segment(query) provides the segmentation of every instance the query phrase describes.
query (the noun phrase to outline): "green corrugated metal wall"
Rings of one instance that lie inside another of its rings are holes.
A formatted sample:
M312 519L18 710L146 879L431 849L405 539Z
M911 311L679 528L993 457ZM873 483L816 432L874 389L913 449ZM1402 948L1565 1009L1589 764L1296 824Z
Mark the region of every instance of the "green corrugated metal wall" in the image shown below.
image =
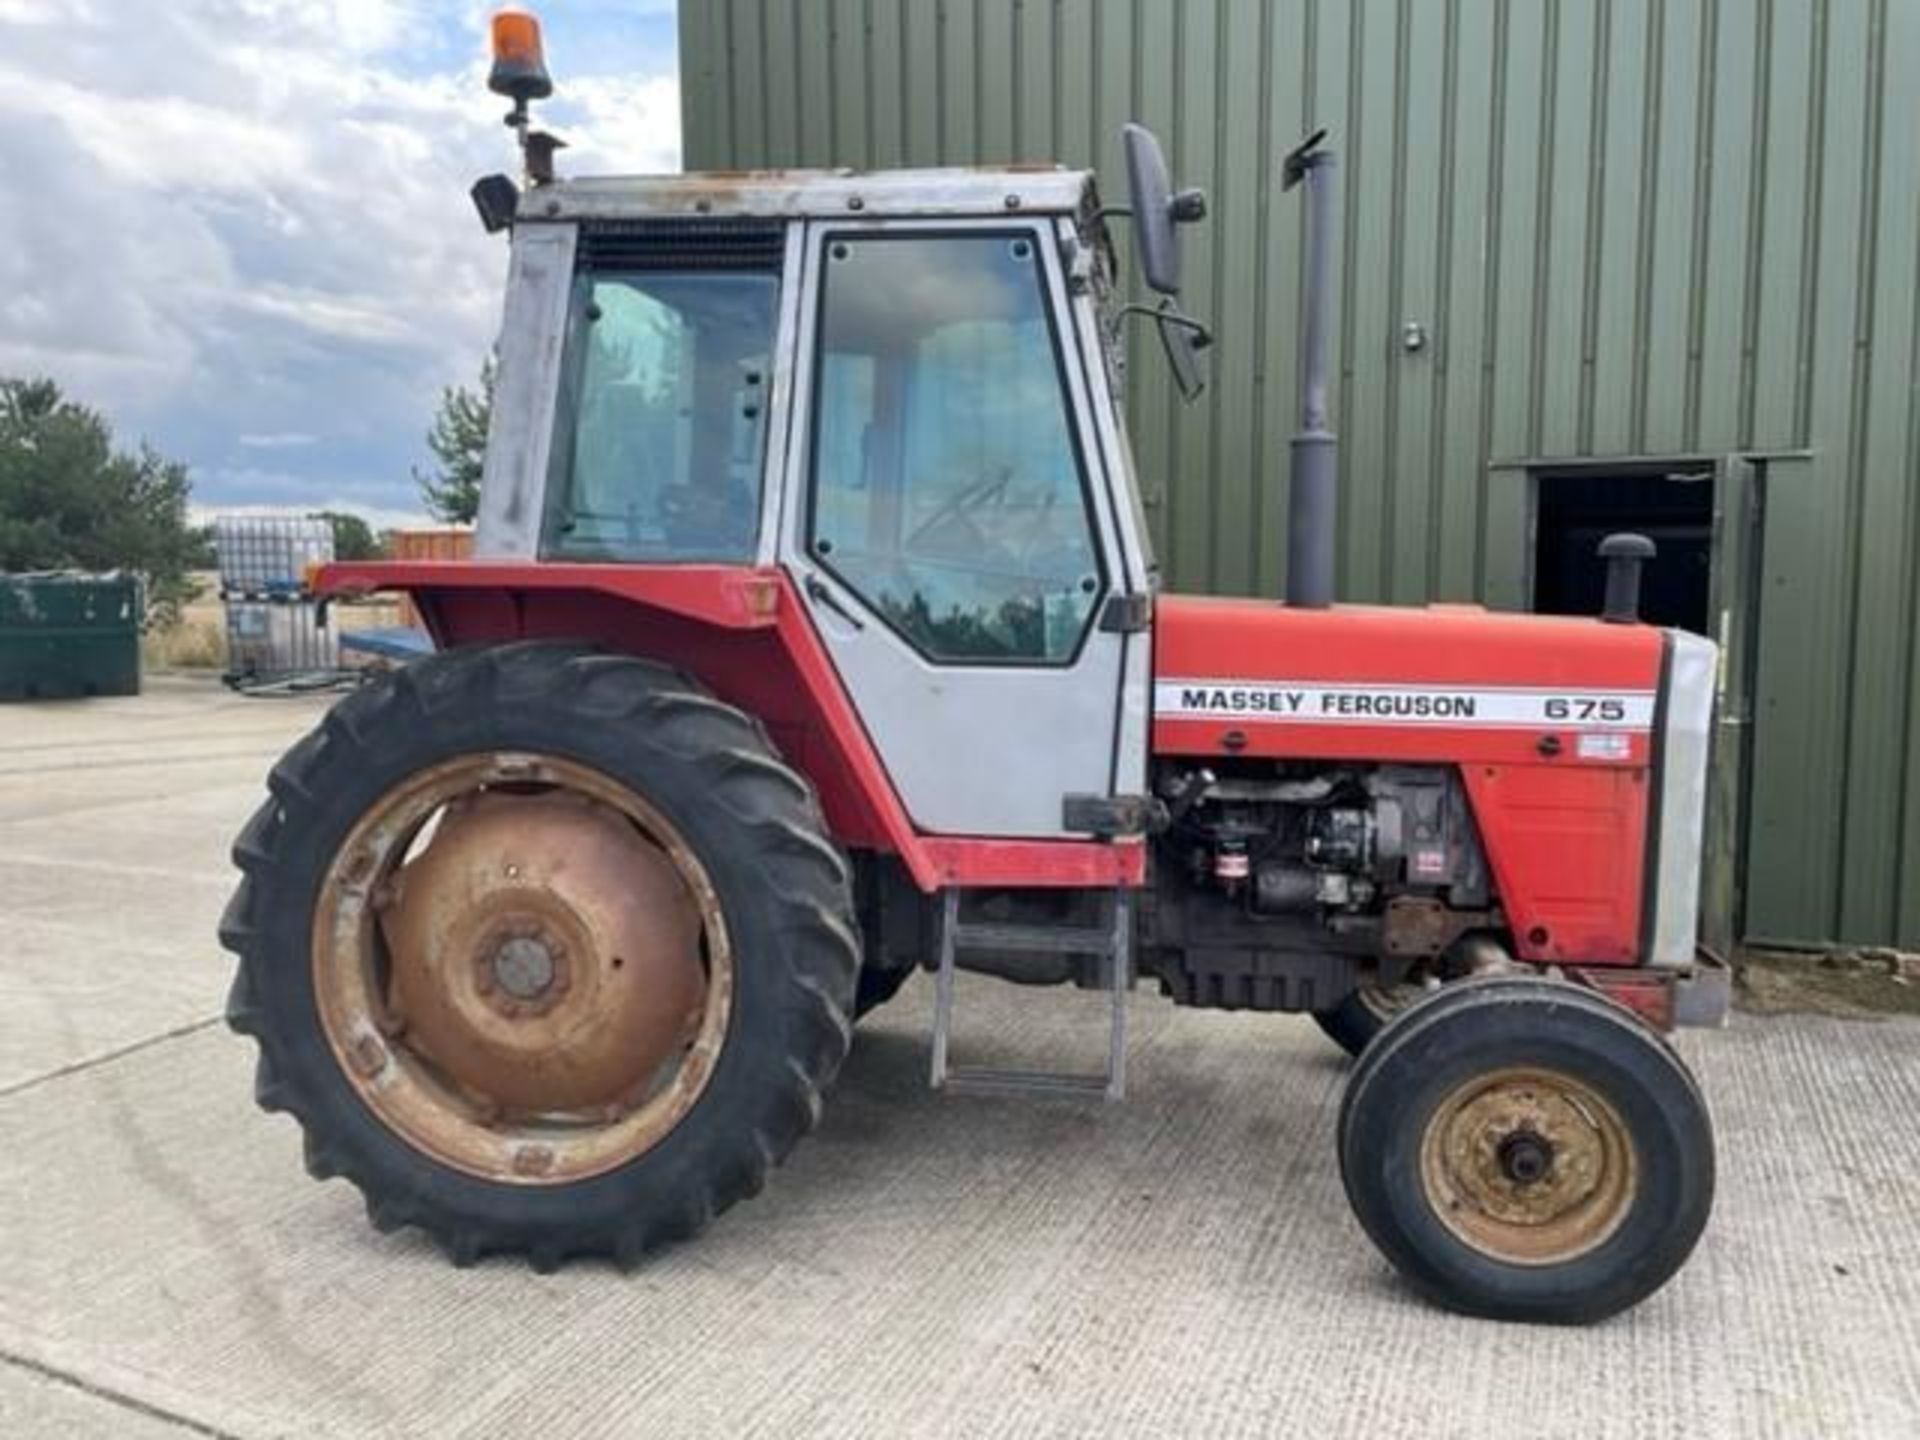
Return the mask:
M1156 356L1135 367L1132 422L1163 561L1178 587L1271 592L1281 584L1285 456L1295 364L1300 211L1276 183L1279 154L1311 124L1331 125L1343 161L1342 376L1335 410L1344 441L1341 592L1350 598L1526 600L1529 494L1524 458L1767 452L1749 827L1748 933L1769 938L1920 944L1920 18L1917 0L850 0L682 0L684 147L689 167L928 164L1047 159L1099 164L1110 198L1122 197L1118 126L1137 117L1163 134L1179 181L1209 190L1213 216L1190 240L1189 309L1218 323L1213 390L1200 407L1179 411ZM1433 343L1416 355L1398 344L1403 319L1424 323Z

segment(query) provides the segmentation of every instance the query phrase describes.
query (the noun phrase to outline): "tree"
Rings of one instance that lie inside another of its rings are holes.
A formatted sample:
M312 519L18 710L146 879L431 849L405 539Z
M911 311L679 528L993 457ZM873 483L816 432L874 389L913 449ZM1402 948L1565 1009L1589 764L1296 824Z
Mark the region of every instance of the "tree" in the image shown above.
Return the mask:
M491 357L482 366L477 387L449 386L444 390L427 443L437 462L437 473L429 475L415 469L415 479L427 509L442 522L461 524L472 523L477 515L481 477L495 389L496 365Z
M111 428L98 413L65 399L53 380L0 378L0 571L126 569L143 576L151 618L160 625L172 624L182 603L198 592L189 572L213 565L209 533L188 523L189 477L185 466L165 459L143 442L137 452L115 451Z
M349 513L334 511L313 512L310 517L328 521L332 527L335 559L343 561L377 560L386 558L388 547L386 534L377 534L362 517Z

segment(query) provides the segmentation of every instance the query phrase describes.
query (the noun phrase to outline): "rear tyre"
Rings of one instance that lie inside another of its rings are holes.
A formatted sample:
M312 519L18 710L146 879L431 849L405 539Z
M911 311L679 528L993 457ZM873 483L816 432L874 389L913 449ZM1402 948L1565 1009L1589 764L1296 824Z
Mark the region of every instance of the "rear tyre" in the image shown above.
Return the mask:
M1351 1056L1359 1057L1385 1026L1401 1011L1418 1002L1426 992L1421 986L1413 984L1378 985L1368 984L1354 988L1339 1004L1329 1009L1313 1012L1313 1018L1326 1035Z
M859 973L853 1014L857 1021L893 999L914 972L911 967L888 969L882 969L866 966Z
M221 923L221 942L240 957L227 1021L260 1045L255 1097L265 1110L290 1112L304 1128L308 1170L353 1181L378 1229L418 1225L458 1264L495 1252L524 1253L542 1270L579 1255L633 1260L650 1247L688 1235L761 1184L820 1115L821 1096L845 1055L858 954L847 864L828 839L810 787L774 755L759 724L661 666L573 646L535 643L450 651L384 677L342 702L274 768L264 803L234 846L244 877Z
M1628 1308L1660 1288L1690 1255L1711 1211L1715 1174L1711 1121L1699 1090L1673 1050L1628 1013L1589 991L1534 977L1497 977L1448 987L1391 1022L1360 1061L1346 1092L1339 1120L1340 1171L1356 1218L1396 1269L1429 1299L1448 1308L1491 1319L1587 1324Z

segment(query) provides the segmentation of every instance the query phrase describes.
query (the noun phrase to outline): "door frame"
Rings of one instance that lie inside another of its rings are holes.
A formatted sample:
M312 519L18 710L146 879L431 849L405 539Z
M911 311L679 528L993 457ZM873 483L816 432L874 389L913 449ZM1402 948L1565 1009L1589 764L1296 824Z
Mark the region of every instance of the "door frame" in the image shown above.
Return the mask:
M1489 564L1485 582L1487 603L1531 610L1534 601L1540 486L1558 476L1597 472L1649 475L1710 470L1713 495L1708 608L1709 636L1720 649L1701 869L1700 939L1724 955L1744 934L1749 794L1760 591L1758 586L1767 460L1793 457L1801 452L1733 452L1714 454L1554 457L1498 462L1489 467L1496 486L1522 486L1524 494L1512 497L1524 518L1517 544L1518 564ZM1490 542L1489 558L1501 552Z
M1715 480L1710 598L1714 642L1720 647L1702 864L1701 930L1703 943L1724 955L1744 936L1748 850L1745 841L1749 806L1761 589L1758 580L1763 555L1766 461L1738 453L1720 459Z
M1109 599L1137 593L1142 566L1137 547L1115 498L1114 457L1099 424L1100 414L1086 369L1082 323L1063 262L1057 221L1051 216L1011 214L1005 217L847 218L809 220L803 225L794 287L798 311L789 353L792 397L779 460L778 563L786 570L850 697L856 693L858 677L843 664L842 651L848 644L877 642L899 648L919 669L946 677L944 692L977 676L1003 686L1014 676L1044 685L1070 685L1107 647L1113 650L1114 689L1101 700L1109 724L1098 793L1112 795L1135 767L1127 762L1133 744L1144 746L1144 730L1130 722L1147 684L1141 636L1115 630L1104 622ZM959 235L971 232L1017 233L1032 242L1052 326L1068 421L1082 467L1088 516L1103 575L1092 618L1074 659L1066 665L1030 667L941 662L921 654L850 586L811 553L807 541L822 275L826 247L834 237L914 234ZM927 818L871 716L862 718L904 807L922 833L987 835L1034 840L1076 840L1084 837L1065 828L1061 794L1043 826L1036 810L1025 823L992 828L943 826ZM1053 762L1038 751L1004 756L989 768L1004 774L1004 784L1030 794L1047 793ZM848 610L859 616L849 632Z

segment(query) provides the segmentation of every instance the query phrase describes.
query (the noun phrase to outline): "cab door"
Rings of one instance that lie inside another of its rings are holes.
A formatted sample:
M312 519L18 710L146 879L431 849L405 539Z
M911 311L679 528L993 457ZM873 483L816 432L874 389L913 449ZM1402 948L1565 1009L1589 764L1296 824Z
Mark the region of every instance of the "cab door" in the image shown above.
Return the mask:
M805 250L793 426L787 453L782 558L910 816L925 833L1038 838L1063 837L1066 796L1108 796L1143 784L1144 756L1122 758L1124 700L1146 675L1146 632L1128 620L1140 609L1111 602L1139 591L1145 580L1122 546L1096 415L1082 341L1085 319L1072 308L1059 257L1064 232L1045 220L964 224L886 221L810 225Z

